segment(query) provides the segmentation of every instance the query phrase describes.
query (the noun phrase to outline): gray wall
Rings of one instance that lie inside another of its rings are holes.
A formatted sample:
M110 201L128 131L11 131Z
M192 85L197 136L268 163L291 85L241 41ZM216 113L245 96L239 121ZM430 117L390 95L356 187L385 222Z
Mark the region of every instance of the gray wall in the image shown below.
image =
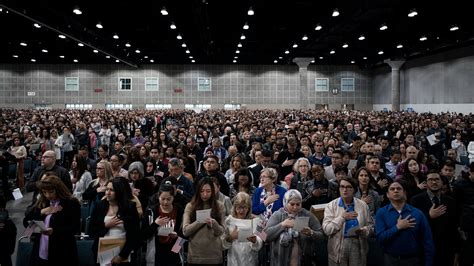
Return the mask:
M401 105L403 110L409 107L421 112L427 111L436 112L454 111L463 112L474 112L474 89L472 85L474 82L474 46L460 49L431 56L408 61L403 65L400 73ZM374 104L374 109L378 110L387 107L390 111L391 101L391 69L387 66L380 68L373 72Z
M145 65L138 69L133 69L120 64L102 65L52 65L30 64L28 65L0 65L0 105L4 107L31 107L37 104L48 104L56 108L62 108L67 103L93 104L94 108L104 108L105 103L131 103L136 108L143 108L146 103L172 104L173 108L184 108L184 104L212 104L212 108L222 108L225 103L236 103L248 108L299 108L299 78L297 66L255 66L219 65L215 66L203 65ZM308 71L308 107L314 108L316 104L328 104L329 108L340 109L342 104L354 104L356 109L368 110L372 108L372 82L368 72L360 70L357 66L309 66ZM329 87L340 86L340 78L347 77L355 78L355 92L334 94L315 91L315 77L322 78L329 78ZM79 76L80 91L76 92L64 91L64 77ZM197 77L212 77L212 92L197 92ZM145 77L159 77L160 92L145 91ZM132 91L118 91L118 77L132 77ZM176 88L184 89L182 93L174 93ZM35 96L27 96L27 92L35 92ZM103 92L94 92L99 87Z

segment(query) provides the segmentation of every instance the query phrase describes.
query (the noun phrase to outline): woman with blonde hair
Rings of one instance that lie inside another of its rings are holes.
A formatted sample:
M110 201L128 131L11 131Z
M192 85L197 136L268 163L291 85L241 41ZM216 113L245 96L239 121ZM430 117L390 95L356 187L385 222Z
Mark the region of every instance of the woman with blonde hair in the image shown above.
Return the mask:
M90 183L87 189L82 194L82 199L87 200L91 203L91 207L105 196L106 187L107 183L112 177L112 168L110 162L103 160L97 164L96 170L97 178L93 180Z
M230 215L226 218L225 225L226 229L222 238L222 242L224 249L228 250L227 257L227 265L243 265L254 266L258 265L258 252L263 245L263 240L258 236L252 233L249 237L246 238L247 241L241 241L238 236L241 228L239 225L241 220L248 220L252 221L253 217L251 210L251 199L248 193L240 192L234 197L234 204ZM250 230L253 230L253 221L250 224Z
M37 187L40 192L39 197L34 207L26 215L25 220L34 221L43 221L46 229L41 232L38 237L32 237L33 245L33 250L31 253L31 261L30 265L63 265L66 261L68 265L78 265L78 256L75 236L80 230L80 205L77 199L74 198L69 190L57 176L44 176L41 180L37 182Z

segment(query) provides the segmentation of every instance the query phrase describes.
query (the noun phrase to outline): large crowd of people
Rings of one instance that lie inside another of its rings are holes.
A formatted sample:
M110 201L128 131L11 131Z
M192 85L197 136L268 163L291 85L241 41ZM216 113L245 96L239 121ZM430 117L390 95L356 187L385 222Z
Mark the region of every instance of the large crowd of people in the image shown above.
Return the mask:
M314 242L327 239L328 251L326 265L367 265L368 239L374 239L383 251L384 265L473 265L474 258L474 114L441 113L287 110L209 110L198 113L184 110L30 110L0 109L0 150L2 198L10 200L12 195L8 180L15 179L15 186L24 192L35 192L25 213L24 226L30 228L43 221L44 228L31 236L33 242L32 261L36 265L54 265L63 260L76 266L78 258L73 237L82 231L94 239L93 254L104 264L181 265L182 259L191 265L311 265L318 260ZM121 239L119 252L104 263L98 253L98 247L105 239ZM3 240L13 228L1 203L0 208L0 235ZM86 228L80 224L80 206L88 208L90 225ZM324 218L317 219L311 209L314 204L325 204ZM7 249L1 240L0 263L8 260ZM178 249L184 242L185 252L179 257ZM16 165L15 176L9 176L12 165Z

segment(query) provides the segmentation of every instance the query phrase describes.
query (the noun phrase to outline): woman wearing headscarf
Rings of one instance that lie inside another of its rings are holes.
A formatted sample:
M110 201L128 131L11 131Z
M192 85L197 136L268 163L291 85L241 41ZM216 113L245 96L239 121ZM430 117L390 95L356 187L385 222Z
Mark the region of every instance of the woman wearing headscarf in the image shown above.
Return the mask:
M265 231L267 235L266 241L271 243L270 252L270 266L303 265L311 265L312 245L312 241L323 236L320 223L312 213L302 207L302 197L299 191L294 189L290 189L284 194L283 201L283 207L276 212L272 214L267 224ZM308 217L308 224L302 228L295 228L295 221L301 217Z

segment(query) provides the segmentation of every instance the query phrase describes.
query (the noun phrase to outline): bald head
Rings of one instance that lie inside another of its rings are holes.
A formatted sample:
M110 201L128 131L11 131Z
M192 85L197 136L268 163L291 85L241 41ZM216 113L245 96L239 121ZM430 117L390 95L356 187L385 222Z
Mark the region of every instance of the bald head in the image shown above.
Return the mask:
M407 159L410 158L416 159L418 153L418 149L414 146L408 146L406 149L406 155Z
M48 169L52 168L55 164L56 160L56 156L54 151L53 151L47 150L49 151L44 152L42 156L42 165L47 169Z

